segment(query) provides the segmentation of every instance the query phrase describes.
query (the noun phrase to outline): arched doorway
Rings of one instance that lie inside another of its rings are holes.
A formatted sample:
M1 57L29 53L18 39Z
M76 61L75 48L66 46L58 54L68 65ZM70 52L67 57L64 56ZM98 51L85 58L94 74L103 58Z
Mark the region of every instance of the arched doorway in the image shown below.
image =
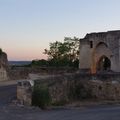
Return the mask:
M109 71L111 67L111 62L109 58L105 56L102 56L99 60L97 64L97 71Z

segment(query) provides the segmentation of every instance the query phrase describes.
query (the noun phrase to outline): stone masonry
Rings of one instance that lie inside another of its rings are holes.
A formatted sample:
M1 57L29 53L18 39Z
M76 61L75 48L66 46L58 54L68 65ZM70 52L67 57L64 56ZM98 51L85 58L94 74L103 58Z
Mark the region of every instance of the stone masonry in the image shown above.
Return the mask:
M80 59L80 64L79 66L80 70L86 70L94 74L102 70L110 70L116 72L120 72L120 31L107 31L109 32L92 33L86 35L85 38L81 39L80 40L80 56L79 61ZM106 60L106 64L105 62Z
M106 75L102 76L102 77L96 76L96 80L93 80L91 75L89 74L84 74L77 73L73 74L69 74L56 76L52 76L47 78L43 78L36 80L35 81L35 85L37 85L43 87L48 88L47 90L49 91L51 99L52 100L51 103L56 105L57 104L63 104L70 103L76 101L91 100L116 101L120 101L120 82L119 77L120 79L120 74L116 76L116 74L114 77L114 74ZM22 84L24 85L22 86L18 84L17 89L17 99L20 101L25 105L31 105L32 101L32 87L26 84ZM24 81L20 81L23 83L24 83ZM105 79L104 77L105 76Z
M1 52L0 55L0 81L8 80L8 73L7 75L8 71L8 63L7 54L3 52Z

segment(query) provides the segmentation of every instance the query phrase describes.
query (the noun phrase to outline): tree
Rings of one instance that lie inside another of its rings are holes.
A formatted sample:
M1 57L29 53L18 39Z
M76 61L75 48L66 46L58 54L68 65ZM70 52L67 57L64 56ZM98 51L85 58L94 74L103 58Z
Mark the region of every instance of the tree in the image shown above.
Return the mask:
M79 38L75 37L73 38L69 37L65 37L64 40L66 44L66 41L69 45L70 49L69 54L73 62L74 61L77 59L79 59L79 45L80 41L79 43Z
M1 48L0 49L0 54L4 53L3 52Z
M31 65L34 66L39 66L44 67L48 66L48 61L43 59L39 60L32 60Z
M44 54L47 54L49 59L58 59L59 58L61 54L59 50L59 49L62 44L61 42L55 41L57 42L50 43L50 49L48 51L46 48Z
M45 49L44 55L45 54L49 55L48 56L48 60L50 65L59 66L74 66L74 61L76 65L78 62L79 46L79 38L74 37L73 39L68 37L65 37L64 40L64 42L60 42L56 41L57 42L50 43L50 47L49 49Z

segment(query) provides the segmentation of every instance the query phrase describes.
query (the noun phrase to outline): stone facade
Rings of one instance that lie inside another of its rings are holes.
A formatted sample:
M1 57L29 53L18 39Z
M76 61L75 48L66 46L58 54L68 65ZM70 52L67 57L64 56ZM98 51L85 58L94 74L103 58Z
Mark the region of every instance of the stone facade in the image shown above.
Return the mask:
M0 81L3 81L8 79L7 72L5 68L1 67L0 70Z
M80 59L79 57L80 63L79 68L82 70L86 70L91 72L92 73L96 73L103 70L110 70L116 72L120 72L120 31L110 31L106 32L94 33L88 34L84 37L86 38L80 39Z
M8 80L8 63L7 54L3 52L1 52L0 55L0 81Z

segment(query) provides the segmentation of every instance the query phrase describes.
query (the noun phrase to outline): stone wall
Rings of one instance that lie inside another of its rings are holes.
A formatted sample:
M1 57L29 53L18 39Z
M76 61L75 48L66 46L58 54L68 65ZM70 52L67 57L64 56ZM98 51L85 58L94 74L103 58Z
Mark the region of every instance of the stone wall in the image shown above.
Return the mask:
M107 73L92 75L90 74L76 73L74 74L66 74L56 75L52 75L48 77L43 77L38 79L34 81L35 83L35 87L36 85L38 86L47 88L46 91L47 89L49 93L52 101L51 104L56 104L54 105L70 103L76 101L82 101L87 100L87 101L91 100L95 100L120 101L120 74L116 73ZM32 104L32 91L30 87L25 85L24 87L18 86L17 89L17 95L19 100L24 102L21 102L28 105L30 105L31 102Z
M0 55L0 81L4 81L9 79L8 74L8 63L7 54L3 52L1 52Z
M91 89L91 94L94 99L103 100L112 100L116 101L120 100L120 82L116 81L103 81L97 80L93 80L88 82L88 87L92 88Z
M72 73L78 70L79 69L73 68L68 68L60 67L62 68L58 67L60 68L52 67L22 67L18 66L20 67L11 66L9 70L9 74L8 72L9 76L9 77L11 80L15 80L28 79L29 78L29 74L36 74L40 76L41 75L55 75L53 74L57 75L55 74L60 74L68 72L68 73Z
M0 81L3 81L8 80L8 76L7 72L5 68L1 67L0 70Z
M112 100L117 101L115 100L120 100L120 73L119 75L109 74L100 75L92 76L89 74L70 74L68 75L63 75L55 76L45 79L37 80L36 83L38 85L43 85L48 87L52 99L52 103L59 103L65 101L63 102L68 103L73 101L90 100L88 99L95 100Z
M82 69L89 69L92 73L96 73L97 69L97 64L99 60L103 55L107 57L111 62L111 70L116 72L120 72L120 31L110 31L106 32L92 33L86 35L85 38L81 39L80 42L80 64L79 68Z
M30 82L25 80L26 81L19 81L17 85L17 99L20 104L29 105L33 104L32 103L32 85L31 87Z

